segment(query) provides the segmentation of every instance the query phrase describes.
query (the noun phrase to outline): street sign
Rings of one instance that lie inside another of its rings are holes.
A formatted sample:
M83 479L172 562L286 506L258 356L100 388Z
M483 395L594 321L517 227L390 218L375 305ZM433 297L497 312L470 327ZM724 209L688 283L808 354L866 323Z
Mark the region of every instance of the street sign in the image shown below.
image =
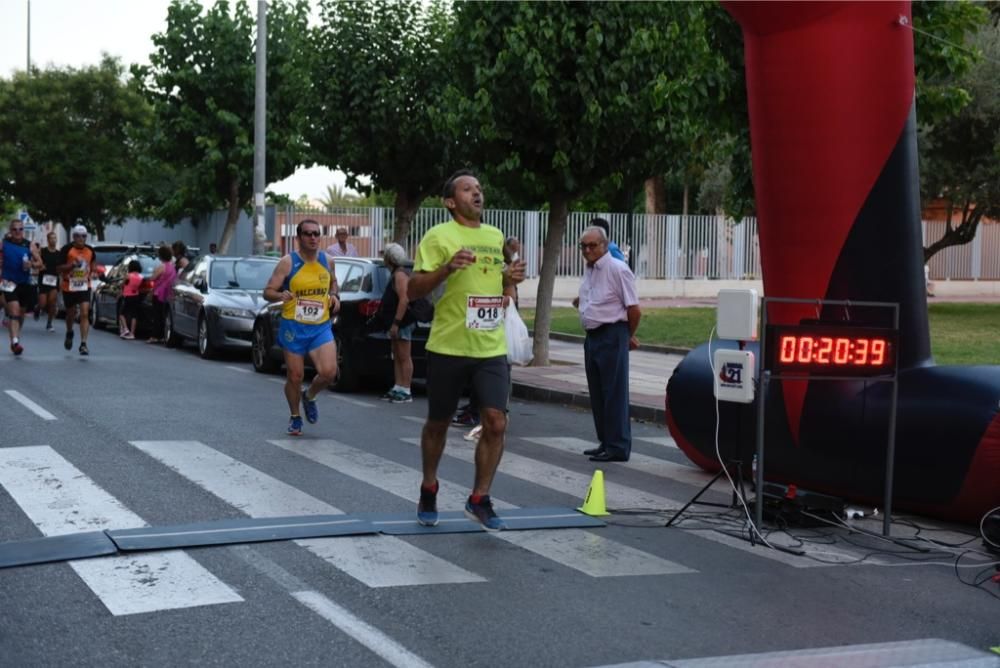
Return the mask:
M25 232L32 232L37 229L37 225L26 211L20 211L18 216L20 220L24 225Z

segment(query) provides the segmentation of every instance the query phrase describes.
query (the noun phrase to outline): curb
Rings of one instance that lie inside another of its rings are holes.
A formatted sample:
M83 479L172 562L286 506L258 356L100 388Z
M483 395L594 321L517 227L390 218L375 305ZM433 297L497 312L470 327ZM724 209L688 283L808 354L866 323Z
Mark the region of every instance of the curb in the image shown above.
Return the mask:
M512 394L516 397L529 400L567 405L585 409L589 411L591 407L588 395L539 387L515 381L512 385ZM666 424L665 408L656 408L634 404L629 404L629 412L631 419L660 424Z
M676 354L685 355L692 351L690 348L644 344L640 343L638 351L666 354ZM583 344L585 337L581 335L577 335L555 332L550 332L549 337L551 339L568 342ZM533 330L529 330L529 335L534 336Z

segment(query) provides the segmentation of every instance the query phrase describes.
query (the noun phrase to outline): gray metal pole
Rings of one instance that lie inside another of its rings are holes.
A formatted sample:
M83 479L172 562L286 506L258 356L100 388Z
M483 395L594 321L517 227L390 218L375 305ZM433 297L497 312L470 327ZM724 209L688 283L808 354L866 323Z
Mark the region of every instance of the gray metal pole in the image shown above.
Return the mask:
M251 250L256 255L264 252L263 244L265 233L265 219L264 196L266 185L265 162L266 138L266 69L267 29L266 24L267 4L266 0L258 0L255 96L254 149L254 221L251 226L252 232Z

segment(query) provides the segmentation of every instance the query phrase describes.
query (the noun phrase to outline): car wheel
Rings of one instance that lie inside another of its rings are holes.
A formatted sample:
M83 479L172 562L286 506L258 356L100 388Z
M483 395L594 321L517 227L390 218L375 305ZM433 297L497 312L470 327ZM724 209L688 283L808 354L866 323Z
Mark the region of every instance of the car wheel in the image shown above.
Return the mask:
M346 345L339 341L337 343L337 375L333 382L329 385L329 389L338 392L348 393L357 391L360 385L360 375L356 364L357 360L352 361Z
M198 348L200 356L204 359L212 359L216 357L218 353L218 349L212 344L210 328L204 313L199 316L198 325Z
M179 347L183 342L183 338L176 331L174 327L174 319L171 307L167 307L164 316L164 330L161 334L167 347ZM152 335L156 336L156 332Z
M96 329L104 329L104 323L99 319L98 306L99 301L96 296L92 296L90 301L89 318L89 324Z
M256 372L272 374L279 372L279 365L270 355L270 345L263 325L258 323L253 327L251 354L253 366Z

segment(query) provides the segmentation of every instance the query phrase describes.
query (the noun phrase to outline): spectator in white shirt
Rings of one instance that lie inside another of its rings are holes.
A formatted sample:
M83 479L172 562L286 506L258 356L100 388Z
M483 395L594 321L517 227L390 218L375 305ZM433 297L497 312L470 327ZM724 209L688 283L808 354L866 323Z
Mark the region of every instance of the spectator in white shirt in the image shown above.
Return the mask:
M327 248L327 254L334 257L358 257L358 252L355 246L348 242L348 229L341 227L336 229L336 242Z

